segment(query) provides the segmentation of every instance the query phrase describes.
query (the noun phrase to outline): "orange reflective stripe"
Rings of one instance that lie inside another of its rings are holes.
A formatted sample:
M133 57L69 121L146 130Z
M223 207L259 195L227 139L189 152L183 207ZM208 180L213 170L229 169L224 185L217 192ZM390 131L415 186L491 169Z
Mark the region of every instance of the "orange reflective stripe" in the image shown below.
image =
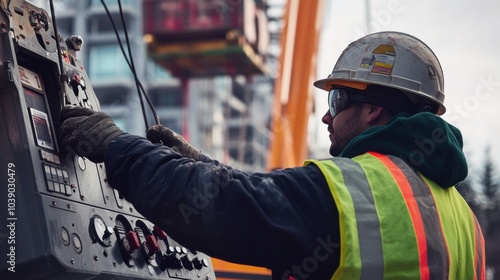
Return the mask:
M389 155L388 158L392 160L400 169L405 175L412 190L413 197L417 204L424 228L424 233L426 238L429 279L434 280L449 279L450 263L450 254L442 225L435 198L430 186L419 174L401 159L397 157Z
M424 280L467 278L478 280L485 280L485 245L480 226L471 210L455 188L443 188L421 174L399 157L370 152L351 159L339 158L314 162L324 173L339 210L339 222L341 226L341 264L331 279L362 279L367 277L375 279L397 279L416 278ZM378 266L383 267L382 275ZM382 251L377 249L380 243ZM464 228L457 232L457 227ZM375 261L377 257L381 260Z
M370 152L370 154L378 158L387 167L389 171L398 183L402 194L406 202L412 221L413 221L419 254L421 278L423 280L429 280L429 271L427 253L427 240L421 215L411 187L405 175L399 167L390 159L386 156L375 152Z
M471 214L473 217L474 222L475 244L475 271L476 271L475 275L475 279L478 280L484 280L485 278L485 272L486 268L485 259L483 258L485 250L485 245L484 240L480 226L475 216L471 210Z

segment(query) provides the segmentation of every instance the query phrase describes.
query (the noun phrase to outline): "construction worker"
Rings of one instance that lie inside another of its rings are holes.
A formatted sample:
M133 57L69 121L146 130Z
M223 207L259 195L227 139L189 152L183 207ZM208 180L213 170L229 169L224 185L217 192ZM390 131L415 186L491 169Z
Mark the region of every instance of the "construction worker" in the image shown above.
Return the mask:
M309 160L303 166L264 173L247 174L206 157L168 128L159 125L148 130L147 139L122 132L106 114L79 107L62 109L61 116L60 138L64 146L95 162L104 162L109 182L147 218L162 228L174 239L186 246L227 261L271 268L275 279L485 279L484 242L480 227L474 215L455 187L466 178L468 170L462 147L462 137L459 130L439 117L445 112L443 74L439 61L428 46L415 37L400 32L380 32L365 36L353 42L344 50L328 78L317 81L313 85L328 92L329 111L321 118L329 131L331 159Z

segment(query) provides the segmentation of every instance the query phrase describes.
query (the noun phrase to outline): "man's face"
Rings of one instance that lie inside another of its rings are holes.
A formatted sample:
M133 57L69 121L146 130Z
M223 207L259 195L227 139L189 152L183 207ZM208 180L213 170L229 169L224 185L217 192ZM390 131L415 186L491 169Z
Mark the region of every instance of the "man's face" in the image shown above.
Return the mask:
M348 107L339 112L333 118L328 110L322 118L322 122L328 126L327 128L330 133L329 138L331 142L330 150L329 151L332 156L338 156L352 139L361 133L366 128L361 123L360 117L361 115L362 105L358 104L350 104Z

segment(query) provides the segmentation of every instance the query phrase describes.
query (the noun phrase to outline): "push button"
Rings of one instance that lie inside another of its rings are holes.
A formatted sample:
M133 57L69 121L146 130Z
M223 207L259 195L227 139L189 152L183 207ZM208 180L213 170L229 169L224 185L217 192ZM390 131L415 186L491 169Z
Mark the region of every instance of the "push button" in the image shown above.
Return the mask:
M55 182L54 183L54 191L60 193L61 192L60 185L59 183Z
M62 172L63 176L63 180L65 183L69 183L69 176L67 171L63 170Z
M46 165L44 165L45 174L46 180L52 180L52 177L50 167Z
M64 185L65 187L65 191L66 195L70 196L71 194L72 196L72 190L71 185L66 184Z
M54 182L50 181L47 181L47 189L49 192L53 192L55 191L54 186Z
M57 180L57 172L55 168L54 167L50 167L51 178L54 180Z
M56 169L57 175L57 181L62 182L63 182L63 174L61 169Z

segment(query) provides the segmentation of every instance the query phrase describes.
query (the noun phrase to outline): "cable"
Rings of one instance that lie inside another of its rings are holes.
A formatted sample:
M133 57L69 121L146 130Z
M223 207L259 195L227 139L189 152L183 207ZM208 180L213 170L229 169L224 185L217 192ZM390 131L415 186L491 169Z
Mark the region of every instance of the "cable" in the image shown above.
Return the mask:
M156 125L159 125L160 123L159 117L153 105L142 84L138 78L137 73L135 69L135 65L133 63L131 50L128 36L128 32L127 32L120 0L118 0L120 15L126 39L126 42L130 59L127 56L122 44L118 30L109 10L104 1L105 0L100 0L111 22L121 50L124 57L133 75L136 84L141 105L142 112L145 123L146 129L149 127L147 117L145 110L143 99L142 97L144 96L154 116Z
M59 92L60 96L61 108L65 106L66 103L65 96L62 85L62 82L67 82L67 75L65 71L63 63L62 56L59 39L54 9L53 0L50 0L50 6L52 21L53 26L54 30L54 34L55 38L57 51L59 62L60 69L58 70L60 71L59 76L60 74L59 81Z
M145 121L146 129L148 128L148 123L143 101L141 96L144 96L148 102L149 105L155 117L156 124L159 124L159 118L149 97L145 92L144 88L137 77L137 73L136 73L135 69L129 60L127 56L123 47L123 44L120 38L118 30L112 17L104 1L102 0L100 1L105 9L114 29L115 34L119 43L120 48L125 59L131 71L134 76L135 81L138 86L138 90L139 98L141 102L141 106L143 114L143 117ZM121 2L118 0L120 7L120 14L123 19L123 13L121 7ZM130 45L127 40L127 45L130 54ZM127 34L126 30L124 24L124 30L125 34Z
M143 113L143 117L145 121L145 129L147 130L149 126L148 125L147 116L145 112L144 104L143 99L141 95L141 91L139 85L140 84L135 67L131 50L131 47L125 21L124 19L122 7L121 2L122 1L118 0L119 11L120 17L124 31L128 53L129 60L130 62L129 66L134 76L135 81L137 90L139 94L139 98L141 106Z

